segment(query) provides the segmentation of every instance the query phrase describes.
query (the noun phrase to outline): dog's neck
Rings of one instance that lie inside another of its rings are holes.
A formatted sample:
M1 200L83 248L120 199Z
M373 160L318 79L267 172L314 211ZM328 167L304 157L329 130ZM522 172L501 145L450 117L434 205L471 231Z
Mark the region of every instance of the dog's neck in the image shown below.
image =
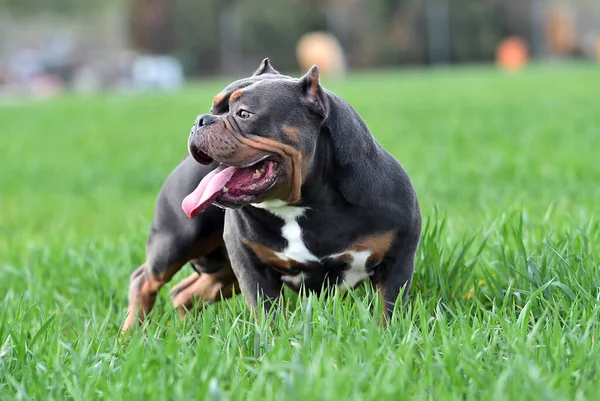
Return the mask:
M324 126L318 137L313 157L309 164L309 170L306 179L301 188L301 200L293 204L289 204L279 199L269 200L252 206L271 211L273 210L278 211L289 208L312 209L316 209L325 205L330 205L334 203L347 203L338 187L339 183L339 178L348 173L347 168L341 165L336 155L336 150L333 143L333 139L328 127ZM359 163L364 162L361 155L357 153L355 163Z
M314 208L325 203L335 202L340 196L339 192L336 188L336 177L339 174L333 146L330 136L321 131L316 145L315 154L309 167L309 171L305 181L301 189L301 201L298 206L305 206L310 208Z

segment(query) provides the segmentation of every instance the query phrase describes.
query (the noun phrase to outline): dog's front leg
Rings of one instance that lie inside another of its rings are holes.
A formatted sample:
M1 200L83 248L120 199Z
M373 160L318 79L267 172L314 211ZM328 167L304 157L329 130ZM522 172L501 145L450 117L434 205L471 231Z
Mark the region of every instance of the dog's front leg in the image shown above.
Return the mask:
M250 252L243 243L237 243L232 246L227 246L233 270L238 280L242 292L248 305L256 312L262 305L267 313L272 312L276 312L279 308L279 299L282 288L282 282L274 273L274 271L263 265L258 264L254 261Z
M256 312L262 306L266 312L276 312L279 308L279 299L282 289L283 284L278 273L261 262L247 245L242 242L243 233L240 232L242 225L232 222L227 210L225 222L224 240L230 260L232 268L238 280L241 291L245 298L248 305Z
M392 246L381 265L376 268L374 276L371 279L372 284L378 291L383 304L384 324L391 318L400 294L403 294L402 302L406 301L411 286L414 269L414 264L415 254L419 239L419 231L415 231L408 234L400 235L396 238Z

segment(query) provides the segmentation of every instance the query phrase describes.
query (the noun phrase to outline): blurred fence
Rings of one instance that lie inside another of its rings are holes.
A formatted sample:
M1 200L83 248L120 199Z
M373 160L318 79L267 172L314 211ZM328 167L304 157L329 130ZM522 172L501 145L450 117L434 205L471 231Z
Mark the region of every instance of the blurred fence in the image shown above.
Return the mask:
M127 69L137 54L169 54L180 60L187 75L241 73L253 68L265 55L271 57L279 69L297 70L296 46L300 37L308 31L328 31L339 40L349 68L363 68L493 61L498 42L509 36L519 36L527 43L534 58L600 57L600 0L272 0L107 0L100 2L73 0L0 0L0 64L6 71L14 60L28 60L23 49L32 49L59 64L62 59L66 71L88 69L89 80L93 71L100 71L104 81L118 82L122 69Z

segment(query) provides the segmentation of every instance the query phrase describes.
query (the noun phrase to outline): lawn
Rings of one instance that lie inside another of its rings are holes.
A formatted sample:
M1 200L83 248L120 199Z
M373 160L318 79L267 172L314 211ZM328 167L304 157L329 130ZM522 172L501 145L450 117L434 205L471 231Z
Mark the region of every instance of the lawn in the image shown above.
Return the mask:
M343 80L324 80L325 85L347 99L363 116L379 141L399 159L411 176L421 203L425 224L409 303L401 308L387 328L377 327L371 313L379 303L368 288L359 288L348 297L301 297L289 303L287 317L278 316L272 329L266 321L255 322L241 297L207 309L200 317L181 322L163 290L149 325L120 341L119 330L125 314L129 274L143 261L146 237L156 196L163 181L185 153L187 136L196 115L207 110L214 95L227 83L223 80L199 82L176 94L65 96L53 101L0 104L0 400L209 400L357 400L366 399L465 400L594 400L600 393L599 371L600 295L600 66L538 66L516 76L485 68L357 74ZM175 278L190 274L188 267Z

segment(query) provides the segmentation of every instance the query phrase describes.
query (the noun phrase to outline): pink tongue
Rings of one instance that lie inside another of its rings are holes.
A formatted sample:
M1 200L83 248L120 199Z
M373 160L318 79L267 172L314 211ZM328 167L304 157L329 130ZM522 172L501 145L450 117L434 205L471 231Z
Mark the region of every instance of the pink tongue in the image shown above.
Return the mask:
M182 203L182 208L186 214L191 218L195 217L196 215L205 211L215 200L218 194L225 186L236 172L237 168L221 165L204 177L195 190L184 199Z

